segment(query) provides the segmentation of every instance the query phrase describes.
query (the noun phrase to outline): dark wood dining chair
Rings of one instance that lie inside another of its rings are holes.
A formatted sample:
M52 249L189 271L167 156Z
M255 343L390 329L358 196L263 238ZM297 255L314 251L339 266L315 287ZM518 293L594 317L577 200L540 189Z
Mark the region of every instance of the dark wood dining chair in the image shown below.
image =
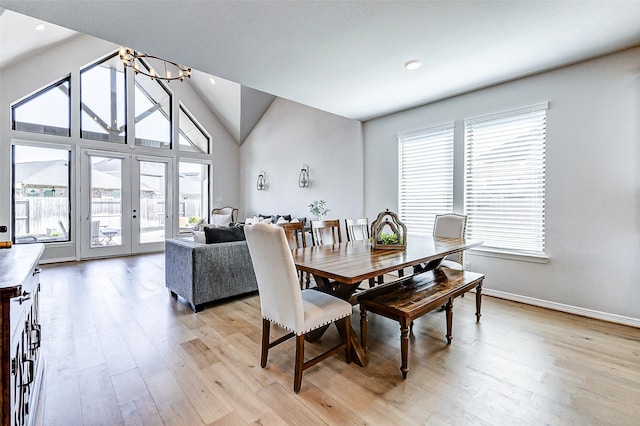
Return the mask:
M342 242L342 237L341 233L340 220L333 220L311 221L311 228L312 244L313 246L328 245Z
M369 222L368 218L362 218L360 219L345 219L345 228L347 236L347 241L370 240L370 233ZM378 277L369 279L369 288L374 287L376 283L381 284L384 282L383 275Z
M307 247L306 242L305 231L303 222L296 222L292 223L287 223L275 224L284 229L286 238L290 248L293 250ZM309 274L298 270L301 289L305 283L305 275L306 277L306 288L309 288L310 282L310 278Z

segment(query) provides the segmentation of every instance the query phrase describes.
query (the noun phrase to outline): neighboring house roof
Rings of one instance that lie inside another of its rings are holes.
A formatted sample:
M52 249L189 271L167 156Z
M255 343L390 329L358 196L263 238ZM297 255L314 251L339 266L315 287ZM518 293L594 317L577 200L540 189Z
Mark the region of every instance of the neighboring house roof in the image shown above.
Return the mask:
M68 161L64 160L52 160L46 161L29 162L16 164L15 171L15 181L25 186L38 186L67 187L69 179Z
M16 181L24 186L53 187L67 187L69 178L68 162L64 160L41 161L18 163L15 169ZM112 173L119 173L119 168L115 167L115 163L105 161L94 164L91 175L93 188L105 189L121 189L120 179ZM183 193L190 194L199 194L201 184L199 178L180 175L180 187ZM156 176L142 175L141 180L141 191L156 192L164 192L165 188L160 186L161 184Z

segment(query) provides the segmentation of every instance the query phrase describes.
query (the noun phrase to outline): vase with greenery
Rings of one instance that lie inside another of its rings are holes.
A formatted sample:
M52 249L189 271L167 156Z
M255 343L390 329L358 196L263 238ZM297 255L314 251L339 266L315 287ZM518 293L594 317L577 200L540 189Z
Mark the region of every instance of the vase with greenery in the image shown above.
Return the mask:
M315 215L318 220L324 220L325 216L331 210L326 207L326 200L314 200L309 206L311 214Z

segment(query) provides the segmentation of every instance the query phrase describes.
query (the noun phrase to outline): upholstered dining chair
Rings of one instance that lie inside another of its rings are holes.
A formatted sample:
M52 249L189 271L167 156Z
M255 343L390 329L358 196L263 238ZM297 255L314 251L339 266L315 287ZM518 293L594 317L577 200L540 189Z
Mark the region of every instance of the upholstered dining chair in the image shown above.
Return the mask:
M230 215L231 217L231 221L229 222L237 222L237 220L238 208L230 207L231 206L227 206L225 207L212 209L212 215Z
M345 228L347 236L347 241L369 240L370 236L369 224L369 220L366 218L359 219L345 219ZM376 279L374 278L369 278L369 288L374 287L376 283ZM382 284L384 281L383 276L379 276L377 279L377 284Z
M311 221L311 228L312 244L313 246L328 245L342 242L342 238L340 224L339 220L331 220Z
M435 216L433 234L434 237L454 238L465 238L466 232L467 216L453 213L449 213L445 214L440 214ZM464 251L460 251L444 258L438 266L460 271L464 269ZM414 272L419 272L425 269L425 265L419 265L414 268Z
M284 229L286 238L290 248L293 250L306 247L306 242L305 231L303 222L294 222L292 223L281 223L275 225ZM302 271L298 271L301 287L305 282L304 278L306 274L306 288L309 288L310 280L309 274Z
M454 238L464 238L466 234L467 216L454 213L435 215L433 236L437 237ZM458 251L460 252L448 256L441 262L440 267L444 267L455 270L464 270L464 251Z
M266 367L269 349L295 336L296 348L294 370L294 392L300 392L303 371L332 355L344 350L347 363L351 363L351 354L350 335L351 331L350 318L352 307L348 302L328 294L311 289L300 290L294 262L284 231L281 227L259 223L244 227L247 242L257 280L260 299L262 322L261 367ZM343 342L308 361L304 360L305 335L310 332L335 321L342 330ZM270 340L270 331L271 321L291 332L273 341Z

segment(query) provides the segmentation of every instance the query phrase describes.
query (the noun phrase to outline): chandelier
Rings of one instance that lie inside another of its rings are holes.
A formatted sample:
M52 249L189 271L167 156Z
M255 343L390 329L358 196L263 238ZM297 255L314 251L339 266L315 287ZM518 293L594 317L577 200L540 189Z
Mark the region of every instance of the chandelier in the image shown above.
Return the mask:
M137 51L127 47L121 47L119 51L119 55L122 62L125 67L131 67L137 75L139 73L150 77L155 80L163 80L168 82L174 80L178 80L183 81L185 77L190 79L191 75L191 68L182 66L172 61L163 59ZM164 70L163 76L158 72Z

